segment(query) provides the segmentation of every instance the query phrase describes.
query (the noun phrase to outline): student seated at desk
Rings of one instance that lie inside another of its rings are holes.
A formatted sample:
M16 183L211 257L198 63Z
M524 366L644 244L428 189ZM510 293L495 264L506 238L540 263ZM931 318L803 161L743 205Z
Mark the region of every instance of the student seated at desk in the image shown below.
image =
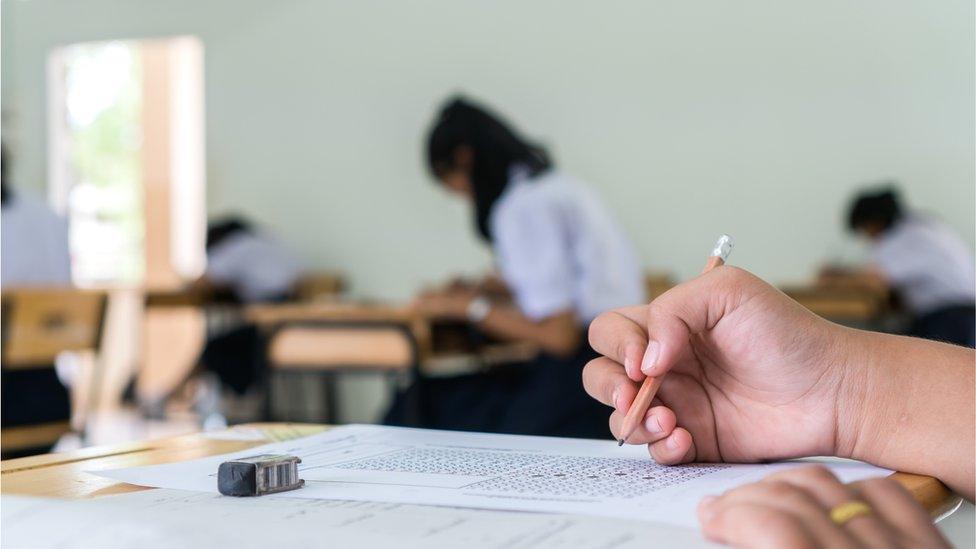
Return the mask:
M231 297L244 304L266 303L286 301L294 297L297 284L303 273L303 266L291 251L273 235L257 227L242 217L234 216L209 224L207 235L207 266L205 274L197 284L209 286L219 291L229 292ZM257 326L245 324L212 337L207 343L200 360L203 367L216 374L223 385L242 395L257 381L263 379L266 368L263 345Z
M285 301L294 297L297 284L303 273L303 266L291 251L274 236L241 217L233 216L209 224L206 238L207 267L204 275L192 284L191 291L212 294L217 298L245 304L266 303ZM264 343L257 327L249 324L242 324L210 336L193 372L173 393L183 388L190 379L198 382L195 405L203 420L219 416L219 393L221 387L227 387L242 396L265 376L266 370ZM158 417L163 415L168 396L158 401L144 404L146 415ZM207 371L213 376L199 375ZM220 386L212 380L215 375Z
M603 314L592 323L589 336L594 348L604 355L587 364L582 379L588 393L613 409L609 425L616 436L645 376L662 377L661 387L641 427L627 442L647 445L651 456L663 465L693 462L759 462L811 456L834 456L857 459L894 470L932 476L972 502L976 489L972 457L976 450L975 351L963 347L914 338L855 330L823 320L749 272L725 265L672 289L648 305L628 307ZM714 540L741 547L948 547L924 511L894 479L873 479L845 485L821 467L784 472L703 501L698 509L704 535Z
M71 276L67 221L55 213L42 201L25 192L11 188L7 179L8 161L5 148L0 147L0 234L0 286L6 290L22 287L71 287ZM59 379L53 366L45 368L3 371L0 383L2 390L2 427L68 420L70 416L70 399L68 391Z
M303 266L291 251L274 236L262 229L254 227L252 223L240 216L233 216L211 223L208 228L206 242L207 268L204 275L195 285L227 293L241 303L265 303L289 300L294 296L296 285L303 273Z
M914 317L908 334L972 347L976 346L976 270L972 250L949 226L934 217L906 210L893 187L860 193L851 205L848 223L850 230L863 235L870 240L871 267L855 276L867 282L895 290Z
M26 192L13 189L3 180L0 201L2 205L2 231L0 257L0 284L5 288L32 286L65 287L72 285L68 239L68 225L66 220L51 210L45 203ZM0 160L6 165L7 160Z
M483 374L443 380L419 379L412 390L422 406L422 425L427 427L525 434L593 437L606 435L606 429L577 381L579 371L592 355L584 336L587 324L604 310L643 299L640 269L628 237L595 193L583 183L557 170L544 149L527 141L495 115L465 99L453 99L440 112L429 134L427 153L428 166L434 178L451 192L472 203L476 232L492 248L502 285L458 285L419 296L415 306L432 317L467 321L495 339L534 344L542 353L534 362ZM403 411L395 406L388 420L393 423L404 423Z

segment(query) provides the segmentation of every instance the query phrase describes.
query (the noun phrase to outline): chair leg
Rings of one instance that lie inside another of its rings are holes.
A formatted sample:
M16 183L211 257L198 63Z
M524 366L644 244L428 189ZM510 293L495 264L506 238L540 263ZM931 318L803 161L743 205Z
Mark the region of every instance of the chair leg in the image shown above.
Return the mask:
M322 420L326 423L336 423L338 420L338 398L337 377L331 372L323 373L325 408L325 418Z

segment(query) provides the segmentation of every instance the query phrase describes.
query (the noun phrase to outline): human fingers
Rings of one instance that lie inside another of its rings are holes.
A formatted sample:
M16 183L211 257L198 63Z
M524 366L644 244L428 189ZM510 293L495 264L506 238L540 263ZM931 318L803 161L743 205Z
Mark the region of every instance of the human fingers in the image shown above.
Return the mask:
M641 381L645 377L640 371L640 364L647 347L647 338L644 326L635 319L643 318L646 307L642 305L609 311L600 315L591 323L588 336L591 347L599 353L623 365L628 376L635 381Z
M703 534L710 540L736 547L756 549L807 548L823 547L818 538L797 516L767 504L747 503L740 503L732 505L720 505L720 498L705 499L699 506L698 514Z
M630 444L649 444L665 438L671 434L676 425L676 419L673 411L664 406L653 405L646 414L644 420L636 430L627 437L626 442ZM626 415L626 411L616 410L611 414L610 421L611 431L618 440L623 438L622 428Z
M826 467L819 465L813 465L774 473L762 481L768 483L787 483L807 490L825 510L824 516L829 520L830 511L846 504L864 499L856 486L844 484ZM835 526L851 534L859 544L868 547L888 547L896 545L899 539L892 524L884 519L876 513L872 512L851 519L843 524Z
M641 370L644 375L659 376L668 371L680 360L689 344L689 337L713 328L727 315L736 309L745 296L765 290L776 292L771 286L745 271L731 266L722 266L667 291L646 307L646 330L648 341L646 349L641 361Z
M862 499L871 506L874 512L891 527L895 537L901 541L904 546L912 547L943 548L951 547L934 524L926 511L903 486L893 479L889 477L869 479L853 483L853 488L860 493Z
M697 455L694 440L690 432L686 429L682 427L677 427L665 438L657 441L649 445L649 452L652 458L658 463L668 465L684 463L694 461Z
M617 363L607 357L599 357L589 362L584 368L582 376L584 389L591 397L604 404L626 413L634 399L638 390L637 384L626 375L623 368Z
M781 514L788 516L789 520L778 518L780 524L772 527L793 529L793 537L809 539L817 547L859 547L858 542L851 533L846 532L830 519L828 511L812 493L804 487L782 479L764 479L763 481L751 483L728 491L720 496L703 500L699 506L699 515L705 535L713 539L727 539L740 540L742 536L742 524L729 520L729 515L735 515L736 508L757 509L770 508ZM743 546L754 546L757 540L744 540ZM742 517L747 524L756 517ZM780 532L778 536L789 537L786 532Z

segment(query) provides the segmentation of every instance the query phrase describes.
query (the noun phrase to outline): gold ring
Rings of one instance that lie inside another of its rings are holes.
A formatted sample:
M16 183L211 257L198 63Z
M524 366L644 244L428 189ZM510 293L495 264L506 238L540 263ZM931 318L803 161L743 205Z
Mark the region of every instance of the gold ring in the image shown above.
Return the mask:
M831 509L829 513L831 520L840 527L855 518L866 515L870 515L872 511L868 504L862 501L855 500L837 506Z

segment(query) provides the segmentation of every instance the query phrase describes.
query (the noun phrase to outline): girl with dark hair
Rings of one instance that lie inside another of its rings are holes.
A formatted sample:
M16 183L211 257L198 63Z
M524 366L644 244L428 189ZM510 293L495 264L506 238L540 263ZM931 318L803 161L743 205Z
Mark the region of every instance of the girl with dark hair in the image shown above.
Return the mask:
M956 233L944 223L934 218L905 210L893 185L862 193L853 202L848 215L849 229L868 238L871 244L871 265L861 276L877 285L896 291L914 317L909 331L911 335L972 347L976 346L976 271L972 250Z
M637 256L619 224L591 189L558 171L544 148L523 138L498 116L466 99L451 99L436 117L427 142L427 162L431 175L450 191L473 204L475 229L493 251L499 277L482 284L455 283L440 291L425 293L416 302L417 309L436 318L466 321L483 333L498 340L528 343L541 350L539 356L531 362L468 377L435 380L421 378L409 391L420 405L421 424L427 427L560 436L607 437L606 424L586 397L580 382L581 368L594 356L584 336L588 323L603 311L644 299ZM404 423L403 394L387 419L392 423Z

